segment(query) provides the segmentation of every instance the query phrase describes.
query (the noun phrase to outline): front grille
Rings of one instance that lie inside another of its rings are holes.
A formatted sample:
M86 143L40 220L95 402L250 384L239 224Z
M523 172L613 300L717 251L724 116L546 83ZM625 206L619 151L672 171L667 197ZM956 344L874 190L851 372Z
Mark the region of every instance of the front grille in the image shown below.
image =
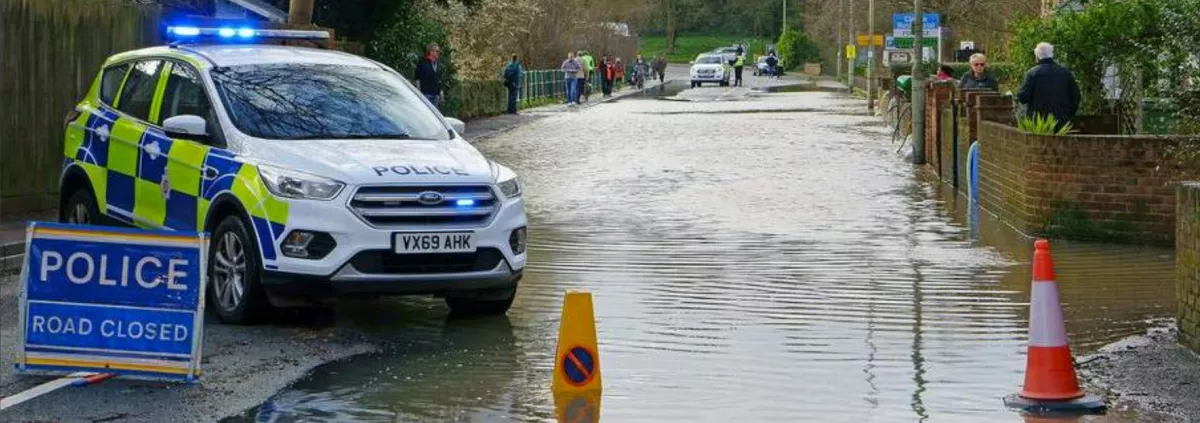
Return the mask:
M350 262L358 272L368 274L427 274L473 272L488 271L494 269L503 258L502 253L497 249L488 247L479 249L473 253L395 254L388 250L371 250L360 252L353 257Z
M373 186L359 188L351 200L350 208L365 221L374 226L381 227L438 225L443 226L479 226L489 221L498 207L498 201L491 188L486 185L464 185L460 186ZM435 202L420 202L422 194L436 193L443 199ZM457 205L460 200L473 202L469 205Z

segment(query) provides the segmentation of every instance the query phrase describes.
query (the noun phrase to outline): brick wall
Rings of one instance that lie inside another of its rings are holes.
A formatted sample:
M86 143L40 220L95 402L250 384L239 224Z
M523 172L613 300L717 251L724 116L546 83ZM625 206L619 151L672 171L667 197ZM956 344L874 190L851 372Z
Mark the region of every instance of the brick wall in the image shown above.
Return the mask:
M1200 354L1200 182L1180 184L1177 197L1176 258L1176 278L1177 322L1179 329L1179 342Z
M1025 133L1009 125L983 119L978 124L980 147L980 200L982 206L1026 233L1046 236L1135 243L1169 244L1175 240L1175 183L1180 175L1172 161L1167 158L1167 150L1180 141L1174 138L1104 135L1043 136Z

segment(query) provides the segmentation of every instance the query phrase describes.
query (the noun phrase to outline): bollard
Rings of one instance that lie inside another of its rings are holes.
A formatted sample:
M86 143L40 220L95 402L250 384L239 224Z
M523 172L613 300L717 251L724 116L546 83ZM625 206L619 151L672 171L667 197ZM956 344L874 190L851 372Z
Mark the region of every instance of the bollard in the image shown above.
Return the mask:
M1007 406L1032 413L1046 413L1103 414L1107 409L1102 399L1086 394L1079 386L1067 338L1048 241L1040 239L1035 242L1029 328L1029 341L1025 379L1023 388L1019 393L1006 396L1003 401Z
M555 357L555 366L552 389L555 394L572 393L601 392L601 377L600 358L598 349L591 293L584 291L568 291L565 295L560 322L558 341Z

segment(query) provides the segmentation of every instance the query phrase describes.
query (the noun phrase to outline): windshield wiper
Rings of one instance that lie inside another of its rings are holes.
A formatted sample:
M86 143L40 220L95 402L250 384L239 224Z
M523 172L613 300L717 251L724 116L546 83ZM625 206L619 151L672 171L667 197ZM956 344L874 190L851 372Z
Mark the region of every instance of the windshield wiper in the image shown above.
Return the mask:
M328 139L332 140L345 139L412 139L411 135L400 133L393 134L329 134L311 135L287 138L290 140L311 140Z

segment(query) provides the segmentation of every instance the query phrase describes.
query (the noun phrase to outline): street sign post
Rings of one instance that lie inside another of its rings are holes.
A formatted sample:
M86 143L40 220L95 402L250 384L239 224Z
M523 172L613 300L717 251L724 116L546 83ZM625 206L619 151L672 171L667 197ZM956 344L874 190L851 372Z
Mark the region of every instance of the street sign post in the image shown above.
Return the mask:
M192 382L199 377L202 341L207 238L202 234L32 222L28 225L25 260L21 275L22 293L20 303L20 354L15 365L19 373L63 375L78 372L93 372L140 379Z

